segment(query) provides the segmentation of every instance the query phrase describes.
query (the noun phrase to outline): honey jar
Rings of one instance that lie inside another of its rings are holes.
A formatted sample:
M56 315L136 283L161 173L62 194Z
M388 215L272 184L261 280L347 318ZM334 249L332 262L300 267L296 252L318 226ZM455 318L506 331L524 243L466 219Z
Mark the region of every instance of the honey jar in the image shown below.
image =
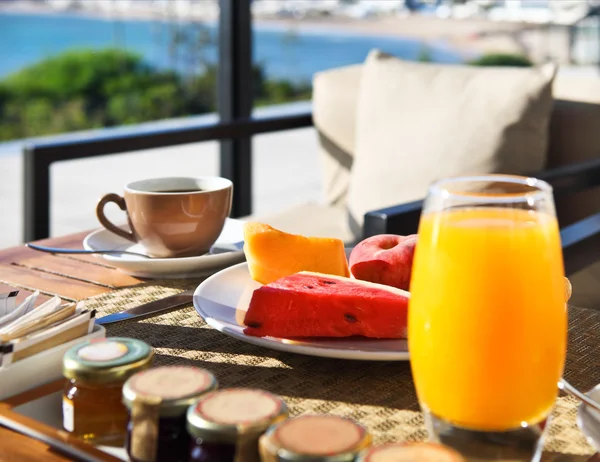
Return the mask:
M359 459L359 462L393 462L411 460L426 462L465 462L465 460L459 453L452 449L437 443L421 442L409 442L407 443L393 443L371 448L364 452Z
M190 439L186 429L186 414L189 407L203 395L216 389L218 385L216 378L209 372L199 368L183 366L165 366L151 369L135 374L123 386L123 401L130 413L126 445L129 457L132 462L188 462Z
M237 388L232 388L211 393L201 398L197 404L190 406L187 415L187 428L192 440L190 445L189 462L256 462L260 460L258 452L258 439L270 426L286 419L288 415L288 409L284 402L278 397L267 392L255 389Z
M141 341L135 339L114 337L110 338L94 339L77 345L68 350L63 357L63 375L66 379L63 394L63 425L64 429L81 438L94 444L121 446L124 442L128 417L128 412L122 401L122 386L129 377L151 365L154 355L152 347Z
M287 420L269 429L260 439L260 454L262 462L355 462L363 450L370 447L372 443L372 438L365 428L349 419L332 415L306 415Z

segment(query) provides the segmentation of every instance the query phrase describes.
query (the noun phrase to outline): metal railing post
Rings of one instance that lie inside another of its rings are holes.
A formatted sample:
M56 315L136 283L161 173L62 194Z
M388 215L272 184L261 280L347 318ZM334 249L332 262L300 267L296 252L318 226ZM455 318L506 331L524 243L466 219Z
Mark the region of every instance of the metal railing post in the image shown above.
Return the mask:
M24 174L23 191L24 223L23 236L24 242L27 242L48 237L50 233L50 164L44 156L37 155L35 148L26 146L23 151L23 170Z
M250 117L253 103L252 53L251 11L250 0L220 0L219 37L218 100L218 109L221 121L225 123ZM236 217L248 215L252 212L252 164L251 137L239 137L222 141L220 145L220 175L229 178L234 184L232 211L231 216Z

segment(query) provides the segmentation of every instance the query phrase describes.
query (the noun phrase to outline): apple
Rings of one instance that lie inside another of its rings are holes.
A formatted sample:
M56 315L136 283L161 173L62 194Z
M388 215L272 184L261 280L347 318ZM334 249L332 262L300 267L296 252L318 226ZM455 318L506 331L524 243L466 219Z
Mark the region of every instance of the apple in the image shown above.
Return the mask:
M357 244L352 251L349 259L350 271L356 279L392 286L404 290L408 290L410 281L413 258L417 239L417 234L406 236L387 234L371 236Z
M565 301L568 302L571 297L572 293L572 286L569 279L565 277Z

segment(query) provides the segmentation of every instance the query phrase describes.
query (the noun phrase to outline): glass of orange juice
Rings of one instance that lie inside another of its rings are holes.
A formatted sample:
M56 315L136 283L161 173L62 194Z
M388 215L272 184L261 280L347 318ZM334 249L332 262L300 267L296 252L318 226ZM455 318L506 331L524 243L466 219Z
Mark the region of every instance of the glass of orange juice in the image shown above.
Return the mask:
M421 219L410 287L408 337L412 371L419 401L424 413L430 439L452 446L471 460L538 460L541 454L543 430L558 394L557 384L562 374L566 355L567 317L564 295L564 272L561 246L551 187L541 180L507 175L487 175L478 177L453 178L437 182L430 188Z

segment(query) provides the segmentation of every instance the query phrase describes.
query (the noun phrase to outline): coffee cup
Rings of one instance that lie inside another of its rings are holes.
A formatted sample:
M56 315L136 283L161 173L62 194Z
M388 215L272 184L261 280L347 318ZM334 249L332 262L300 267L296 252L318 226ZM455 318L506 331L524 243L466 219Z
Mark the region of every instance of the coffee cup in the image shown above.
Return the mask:
M149 256L163 258L197 256L208 252L219 236L231 209L233 185L230 180L218 177L168 177L135 181L125 185L123 196L113 193L104 195L97 204L96 213L99 221L107 230L125 239L142 245ZM113 202L126 213L130 231L117 226L107 219L104 213L104 208L109 202Z

